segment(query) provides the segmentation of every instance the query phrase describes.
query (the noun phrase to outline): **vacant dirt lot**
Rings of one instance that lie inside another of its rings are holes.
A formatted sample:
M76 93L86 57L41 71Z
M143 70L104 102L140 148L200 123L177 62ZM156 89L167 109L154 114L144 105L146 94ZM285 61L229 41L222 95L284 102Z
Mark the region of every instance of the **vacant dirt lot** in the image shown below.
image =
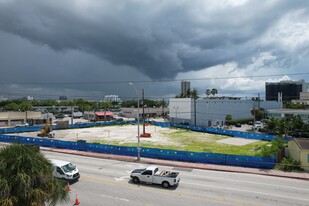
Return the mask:
M85 140L88 142L109 143L114 143L120 144L129 143L137 143L137 125L124 125L120 126L111 126L97 127L76 129L55 130L51 132L55 134L54 138L60 140L70 141ZM140 139L141 143L145 142L153 144L168 145L172 145L176 146L178 143L174 141L170 138L164 135L170 133L174 133L178 131L177 129L163 128L157 126L149 125L145 127L145 132L151 134L151 138L147 138L141 137ZM239 138L232 138L228 137L217 141L219 143L234 145L240 146L252 143L258 140L250 140ZM13 135L17 135L29 137L36 137L39 132L30 132L19 134L11 134ZM143 127L144 126L140 125L140 134L144 133L143 132ZM205 133L203 138L212 135Z
M101 141L106 142L111 142L115 141L121 143L137 143L137 125L123 125L121 126L110 126L98 127L75 129L53 130L52 133L54 133L54 139L69 141L85 140L88 142L97 142ZM164 130L166 134L167 133L178 131L175 129L163 128L155 126L149 125L145 127L145 132L151 134L151 138L140 138L141 142L145 140L145 141L154 143L167 144L165 145L172 144L169 140L169 138L167 138L160 132ZM10 134L12 135L16 135L28 137L36 137L39 132L28 132L16 134ZM144 126L140 125L140 134L144 133L143 132L143 127Z

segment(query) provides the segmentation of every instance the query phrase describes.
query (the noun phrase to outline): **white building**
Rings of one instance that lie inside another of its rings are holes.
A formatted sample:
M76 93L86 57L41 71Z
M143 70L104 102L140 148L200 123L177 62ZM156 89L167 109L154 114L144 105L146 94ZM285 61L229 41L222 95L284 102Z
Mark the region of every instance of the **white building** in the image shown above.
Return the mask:
M271 109L282 109L282 102L268 101L261 101L259 102L250 100L220 99L197 99L194 103L194 100L190 98L175 98L170 100L169 107L170 115L170 119L171 123L178 123L201 126L224 125L225 119L227 115L231 115L233 120L237 120L241 119L252 118L251 110L258 107L263 108L266 110Z
M280 119L290 117L297 116L297 115L301 118L304 123L308 123L309 121L309 110L291 109L272 109L268 110L268 117L270 118L272 117L276 119Z
M121 102L121 100L118 95L106 95L105 97L104 95L104 100L108 102Z

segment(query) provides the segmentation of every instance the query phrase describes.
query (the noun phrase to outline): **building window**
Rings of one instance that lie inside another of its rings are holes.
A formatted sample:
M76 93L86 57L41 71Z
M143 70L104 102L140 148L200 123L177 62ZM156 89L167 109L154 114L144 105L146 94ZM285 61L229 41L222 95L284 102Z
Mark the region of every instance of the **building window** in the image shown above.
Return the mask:
M309 154L307 154L307 161L309 164Z

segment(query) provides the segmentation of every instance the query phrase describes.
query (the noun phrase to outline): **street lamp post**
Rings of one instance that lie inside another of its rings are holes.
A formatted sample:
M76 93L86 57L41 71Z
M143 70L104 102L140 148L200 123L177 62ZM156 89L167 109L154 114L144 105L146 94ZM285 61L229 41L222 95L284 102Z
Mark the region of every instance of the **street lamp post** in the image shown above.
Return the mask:
M177 122L177 114L178 106L172 108L176 109L175 110L176 114L175 118L175 122Z
M138 137L137 152L138 150L137 159L139 162L140 158L140 130L139 126L140 122L139 115L139 94L137 89L133 83L131 82L128 83L132 86L133 86L136 92L137 97L138 99L137 103L138 107L137 122L137 139Z

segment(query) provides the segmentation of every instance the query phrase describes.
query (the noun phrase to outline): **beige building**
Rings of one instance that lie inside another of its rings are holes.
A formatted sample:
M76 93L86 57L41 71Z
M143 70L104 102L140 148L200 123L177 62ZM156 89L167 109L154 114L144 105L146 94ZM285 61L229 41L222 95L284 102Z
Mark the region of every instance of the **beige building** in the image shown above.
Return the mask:
M300 96L299 100L292 100L293 103L308 105L309 105L309 92L300 92Z
M293 159L299 161L301 161L301 166L304 170L309 171L309 139L303 138L294 138L294 139L288 142L288 144L289 156Z
M26 112L0 112L0 127L15 126L19 124L29 123L29 125L33 125L42 123L42 116L41 112L28 111Z

